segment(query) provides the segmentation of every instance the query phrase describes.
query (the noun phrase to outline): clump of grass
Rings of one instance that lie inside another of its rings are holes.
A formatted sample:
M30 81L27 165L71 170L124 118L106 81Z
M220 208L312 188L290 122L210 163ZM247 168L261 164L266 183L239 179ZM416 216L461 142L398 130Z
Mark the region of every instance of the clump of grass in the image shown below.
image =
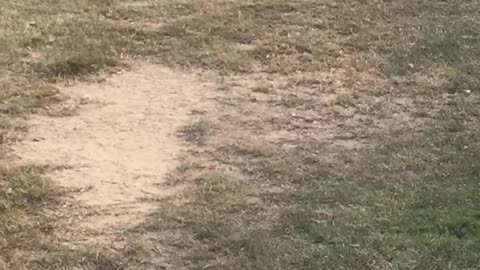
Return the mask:
M91 52L87 54L70 55L68 56L63 55L59 56L55 56L51 63L49 63L44 66L39 66L37 69L41 72L53 77L68 77L93 74L108 67L117 66L117 61L111 58L106 57L101 54L96 54Z
M40 175L40 169L30 166L11 169L2 168L0 171L1 180L0 195L0 236L4 242L1 248L5 263L13 265L20 265L27 261L16 261L15 256L15 250L22 249L27 246L32 250L39 247L31 244L32 242L39 241L44 237L46 233L45 229L48 228L48 219L42 215L42 208L46 206L51 206L55 204L60 193L58 190L51 182Z
M254 93L271 94L273 91L272 86L268 84L264 83L261 83L256 85L251 89Z
M19 168L7 173L8 183L8 188L11 192L10 198L12 199L15 205L22 205L25 207L33 207L39 206L43 203L47 203L54 200L59 194L57 190L51 182L40 175L41 171L40 169L33 167L22 167L24 168Z
M204 144L209 136L213 135L216 131L216 126L213 122L202 120L180 128L178 132L180 136L189 142L200 144Z
M355 102L353 97L352 94L344 92L345 93L340 93L337 95L335 97L333 104L343 107L347 108L348 107L353 107L355 106Z
M42 83L34 82L24 78L16 79L2 78L4 79L0 82L0 86L5 89L0 98L2 102L0 105L0 112L9 117L16 117L31 113L38 109L42 108L48 104L57 101L57 97L58 91L53 87Z

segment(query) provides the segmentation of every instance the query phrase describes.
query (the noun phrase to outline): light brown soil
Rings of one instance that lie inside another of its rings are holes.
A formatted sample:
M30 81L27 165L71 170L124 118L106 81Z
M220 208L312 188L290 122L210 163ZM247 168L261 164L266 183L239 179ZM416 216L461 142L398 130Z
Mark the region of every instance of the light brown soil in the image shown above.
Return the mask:
M48 175L63 187L81 190L74 195L75 202L95 210L95 214L86 216L81 215L73 229L80 228L96 232L97 236L106 231L110 232L140 223L145 215L155 207L155 201L176 191L159 185L164 181L168 172L177 166L179 156L184 148L175 134L178 128L191 122L191 111L208 110L210 103L207 91L214 88L211 82L202 79L198 76L151 64L137 64L135 69L111 76L103 83L81 83L68 87L60 87L61 93L68 95L73 106L78 107L73 115L62 117L55 117L43 115L34 115L28 122L29 131L25 138L12 147L16 162L53 166L60 166L65 168L51 171Z

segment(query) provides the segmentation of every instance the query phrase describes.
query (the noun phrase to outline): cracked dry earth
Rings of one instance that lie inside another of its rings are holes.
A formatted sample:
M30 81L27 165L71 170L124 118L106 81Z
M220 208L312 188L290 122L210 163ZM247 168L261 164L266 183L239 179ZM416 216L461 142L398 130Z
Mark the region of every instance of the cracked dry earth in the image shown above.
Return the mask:
M213 88L211 81L197 75L151 64L141 63L131 70L107 77L104 83L81 83L67 87L60 87L60 92L70 98L78 108L72 116L58 117L35 115L28 120L29 133L22 140L13 146L16 163L46 165L56 169L51 170L47 175L62 187L79 191L73 193L70 203L77 206L69 222L66 242L92 242L97 243L111 240L121 231L141 222L145 216L154 209L156 200L175 193L175 189L162 186L169 171L177 166L179 157L185 149L175 135L178 128L192 121L191 111L206 110L210 105L209 91Z

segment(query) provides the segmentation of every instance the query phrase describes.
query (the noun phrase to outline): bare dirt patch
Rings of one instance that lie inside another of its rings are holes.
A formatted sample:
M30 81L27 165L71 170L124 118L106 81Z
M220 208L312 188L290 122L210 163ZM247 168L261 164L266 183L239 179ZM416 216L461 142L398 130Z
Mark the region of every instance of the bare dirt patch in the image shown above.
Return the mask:
M155 206L153 202L176 191L159 186L164 180L167 173L178 165L178 157L184 148L175 135L177 129L189 122L191 110L205 110L209 105L205 92L213 86L211 82L203 81L197 76L150 64L139 64L135 69L112 76L102 83L81 83L68 87L61 87L61 92L69 96L78 103L77 113L66 117L53 117L46 115L35 115L28 121L29 131L22 140L13 146L16 162L21 163L60 166L64 169L53 170L48 174L51 178L65 187L80 191L74 195L75 199L96 210L95 214L80 219L78 226L95 231L107 230L133 225L141 221L141 216L150 211Z

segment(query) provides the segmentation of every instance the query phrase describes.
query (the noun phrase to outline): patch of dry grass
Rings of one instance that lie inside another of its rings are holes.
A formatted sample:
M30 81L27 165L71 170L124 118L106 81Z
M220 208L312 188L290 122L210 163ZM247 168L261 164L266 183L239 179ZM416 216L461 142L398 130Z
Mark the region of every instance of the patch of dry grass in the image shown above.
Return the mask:
M178 130L179 136L183 138L187 141L192 142L199 144L203 144L207 138L215 133L217 127L213 122L205 120L200 121L196 122L183 127Z

